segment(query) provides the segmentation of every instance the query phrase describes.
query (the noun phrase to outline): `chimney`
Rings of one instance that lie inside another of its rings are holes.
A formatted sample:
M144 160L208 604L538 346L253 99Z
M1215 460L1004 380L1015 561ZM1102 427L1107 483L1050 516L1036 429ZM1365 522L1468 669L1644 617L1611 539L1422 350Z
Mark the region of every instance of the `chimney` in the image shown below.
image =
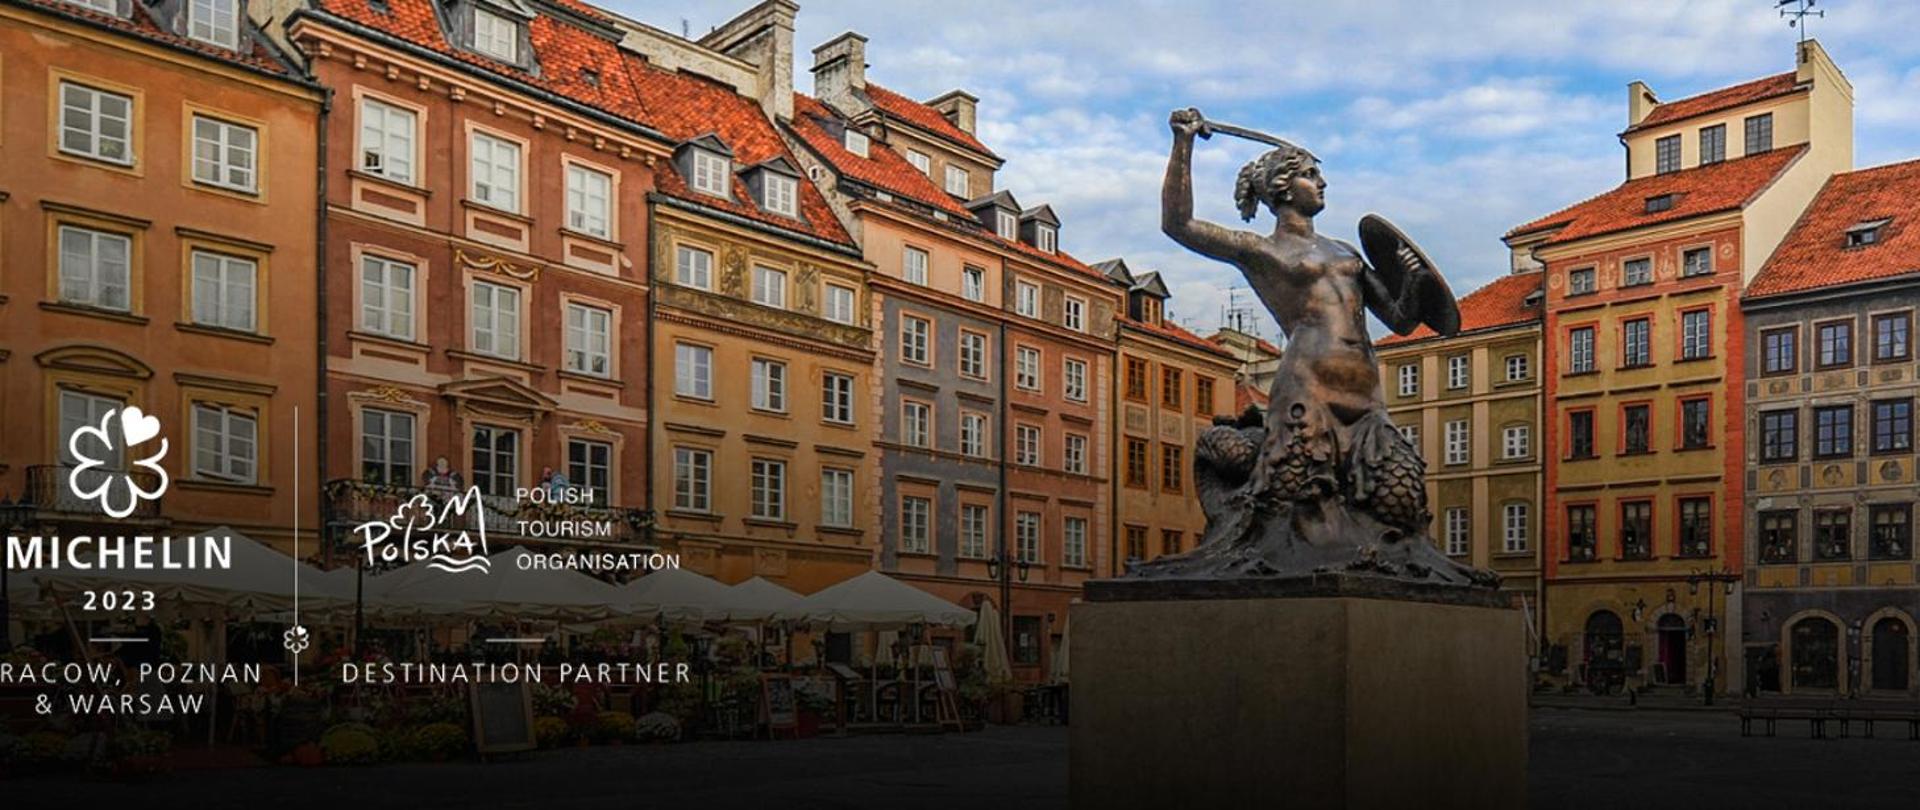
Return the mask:
M865 95L866 82L865 71L867 66L865 52L867 38L855 32L849 31L814 49L813 84L814 96L846 115L852 116L865 112L869 105Z
M756 95L767 115L777 119L791 119L793 112L793 59L795 19L799 6L791 0L765 0L701 37L698 44L756 66Z
M938 111L964 133L975 134L978 98L960 89L955 89L927 102L927 105Z
M1642 122L1653 110L1659 103L1653 91L1644 82L1636 80L1628 85L1628 128L1636 126Z

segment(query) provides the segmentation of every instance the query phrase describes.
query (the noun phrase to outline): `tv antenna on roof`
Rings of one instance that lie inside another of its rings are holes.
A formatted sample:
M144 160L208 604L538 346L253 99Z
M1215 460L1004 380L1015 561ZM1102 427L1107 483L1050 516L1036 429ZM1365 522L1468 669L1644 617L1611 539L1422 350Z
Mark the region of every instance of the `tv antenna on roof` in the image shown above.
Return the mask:
M1817 0L1777 0L1776 5L1780 17L1787 18L1789 27L1798 29L1800 42L1804 43L1807 39L1806 18L1812 16L1824 18L1824 10L1813 10Z

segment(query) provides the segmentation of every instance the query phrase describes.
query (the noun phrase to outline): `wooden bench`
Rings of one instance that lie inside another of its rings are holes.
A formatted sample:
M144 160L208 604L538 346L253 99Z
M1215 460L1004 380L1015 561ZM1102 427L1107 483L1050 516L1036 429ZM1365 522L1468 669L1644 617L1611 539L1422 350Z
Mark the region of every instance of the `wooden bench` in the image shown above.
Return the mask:
M1753 736L1756 725L1762 726L1766 737L1776 736L1776 727L1779 722L1807 721L1811 739L1826 739L1831 726L1837 725L1840 738L1850 738L1854 722L1861 725L1864 737L1873 738L1878 723L1906 724L1909 740L1920 741L1920 703L1863 699L1850 700L1785 698L1750 701L1742 706L1740 716L1742 737Z
M1816 739L1826 739L1828 722L1837 718L1831 701L1785 700L1751 701L1743 705L1740 713L1742 737L1753 735L1755 723L1764 723L1765 736L1776 737L1776 724L1783 721L1804 721L1808 723L1810 737Z

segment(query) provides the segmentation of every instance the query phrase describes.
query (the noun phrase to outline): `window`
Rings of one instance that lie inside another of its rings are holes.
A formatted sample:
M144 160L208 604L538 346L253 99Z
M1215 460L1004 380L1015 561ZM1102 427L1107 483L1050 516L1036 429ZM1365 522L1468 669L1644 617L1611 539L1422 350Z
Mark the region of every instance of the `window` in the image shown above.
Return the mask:
M1771 112L1747 117L1744 122L1745 135L1744 150L1745 155L1755 155L1772 149L1773 133L1773 121Z
M976 504L962 504L960 512L960 533L958 555L964 558L981 559L987 557L988 507Z
M1895 314L1875 315L1872 320L1874 333L1874 361L1896 361L1908 359L1911 355L1909 337L1911 323L1910 314L1904 312Z
M924 153L909 148L906 151L906 156L910 164L922 173L930 177L932 164L930 156Z
M1676 134L1656 139L1656 172L1662 174L1678 171L1681 167L1680 136Z
M1759 517L1760 525L1761 563L1791 563L1797 560L1797 510L1762 512Z
M1042 661L1041 642L1041 618L1037 616L1013 616L1012 624L1011 656L1015 665L1038 667Z
M787 273L777 269L756 265L753 270L750 296L754 303L785 310L787 298Z
M1062 566L1081 568L1087 565L1087 545L1088 523L1087 518L1070 516L1063 519L1063 533Z
M1509 503L1503 507L1503 553L1521 553L1528 550L1530 538L1529 521L1529 506L1525 503Z
M566 172L566 191L568 227L576 231L604 239L611 237L610 221L612 177L608 174L575 164L568 164Z
M1568 554L1569 561L1591 561L1597 557L1596 509L1590 505L1567 506L1567 520Z
M134 158L132 147L132 97L64 81L60 83L61 99L60 150L66 153L117 164L132 165Z
M416 112L369 98L360 100L360 152L359 169L365 173L381 176L402 184L414 183L413 171L416 119Z
M1704 165L1723 161L1725 157L1726 135L1726 128L1724 124L1719 124L1701 128L1699 132L1699 162Z
M836 372L824 372L822 378L822 417L824 421L839 424L854 424L854 377Z
M724 156L704 149L694 148L692 152L692 186L696 191L718 197L730 197L729 190L731 183L731 161Z
M764 208L771 212L790 217L797 217L797 181L792 177L767 173L761 179L763 199L762 203Z
M1087 473L1087 454L1088 436L1070 433L1065 435L1063 458L1063 469L1069 473L1083 475Z
M1623 322L1622 367L1640 367L1650 365L1650 319L1641 318Z
M601 308L571 303L566 306L566 364L569 371L599 377L612 376L611 355L612 312Z
M1874 452L1879 453L1911 451L1913 444L1913 420L1912 415L1913 401L1909 399L1876 401L1872 403Z
M1041 355L1039 350L1022 346L1016 348L1016 368L1015 383L1017 388L1032 391L1039 391L1041 387L1040 375Z
M1791 374L1797 370L1797 329L1783 329L1763 332L1763 374Z
M944 188L946 192L952 195L964 198L969 196L970 181L968 172L963 168L949 164L945 170Z
M1652 263L1650 258L1640 258L1624 261L1622 268L1622 276L1621 287L1650 284L1653 280L1652 273Z
M851 527L853 523L853 492L854 472L846 469L829 467L821 469L821 512L820 521L823 525L835 527Z
M1672 193L1667 193L1644 198L1644 212L1649 214L1670 211L1676 200L1676 195Z
M1591 410L1569 412L1569 459L1585 459L1595 457L1594 430L1594 415Z
M250 193L255 191L258 144L257 130L199 115L193 115L193 178L197 182Z
M193 408L194 436L194 473L196 477L235 483L253 484L256 476L257 426L256 417L250 413L219 405L195 403Z
M1040 523L1041 517L1039 513L1022 511L1016 515L1016 562L1025 562L1035 565L1041 561L1040 550Z
M91 9L113 16L124 16L119 12L117 0L67 0L72 4Z
M1853 449L1853 410L1850 405L1818 407L1812 409L1816 428L1814 458L1827 458L1852 455Z
M1590 294L1597 291L1597 276L1595 268L1588 267L1570 271L1568 277L1568 296Z
M675 345L675 395L712 400L712 350L707 347L681 343Z
M903 249L903 279L909 283L924 286L929 283L928 275L929 255L926 250L908 246Z
M1063 310L1063 325L1070 330L1086 332L1085 314L1086 300L1067 295L1064 299Z
M487 9L476 6L473 11L474 49L484 54L508 62L518 62L519 27L517 23Z
M1822 368L1845 366L1852 364L1851 332L1853 324L1848 320L1817 325L1818 347L1817 363Z
M1466 556L1470 551L1470 511L1464 507L1447 507L1444 513L1444 531L1445 553L1450 556Z
M1761 460L1766 461L1781 461L1792 460L1797 455L1797 411L1785 410L1761 413Z
M519 332L521 291L517 288L476 281L472 285L472 314L471 345L475 352L508 359L518 359L520 355L520 341Z
M572 438L568 442L568 478L571 484L589 494L594 504L607 505L611 503L612 444L600 441Z
M1178 412L1182 407L1183 389L1183 372L1179 369L1171 368L1162 366L1162 406Z
M1067 357L1063 362L1063 395L1067 400L1075 402L1086 402L1088 398L1087 389L1087 378L1088 364L1084 361Z
M1911 530L1912 504L1877 504L1869 507L1871 531L1869 551L1869 558L1875 560L1906 560L1912 557Z
M367 332L410 342L414 338L413 315L414 305L415 269L412 265L373 256L364 256L362 262L360 329Z
M1620 554L1623 559L1638 560L1650 559L1652 555L1652 506L1650 502L1642 501L1621 503Z
M517 143L476 131L471 138L470 195L474 201L503 211L519 212L519 199L520 147Z
M930 498L907 496L901 499L900 530L900 553L924 554L929 552L930 544L930 523L932 504Z
M126 312L130 307L130 265L132 241L128 236L71 226L63 225L59 228L60 254L59 263L60 301Z
M674 508L681 510L704 513L710 511L712 454L707 450L677 446L674 450Z
M1162 529L1162 555L1179 554L1183 548L1183 533L1176 530Z
M1792 648L1788 684L1795 690L1836 690L1840 680L1841 651L1838 625L1834 622L1820 617L1808 617L1793 624L1790 631Z
M901 327L901 353L903 361L919 365L929 365L929 348L931 324L928 320L913 316L903 316Z
M1651 418L1651 407L1644 404L1623 406L1622 411L1622 454L1636 454L1650 452Z
M1517 382L1529 379L1530 375L1530 356L1523 354L1518 354L1505 357L1506 379L1510 382Z
M1042 463L1041 450L1041 430L1036 426L1021 424L1016 426L1015 446L1015 463L1022 466L1038 466Z
M1147 528L1138 526L1128 526L1125 528L1126 560L1132 561L1145 559L1147 552Z
M958 371L964 377L983 380L987 377L986 367L987 337L983 334L962 330L959 334L958 361Z
M1711 356L1711 310L1695 310L1681 313L1682 339L1681 358L1687 360L1707 358Z
M996 234L1004 240L1013 241L1017 239L1018 231L1018 217L1013 213L1008 211L996 209Z
M1199 416L1209 416L1214 414L1214 387L1215 383L1213 378L1201 376L1196 376L1194 381L1195 389L1195 414Z
M856 129L850 127L844 130L843 144L848 152L863 158L870 157L870 139L868 135Z
M1712 553L1712 519L1711 512L1712 502L1710 498L1681 498L1678 504L1680 520L1677 556L1688 557L1706 557Z
M1419 365L1415 363L1400 365L1397 370L1398 394L1402 397L1411 397L1417 395L1419 391Z
M253 260L198 250L191 252L193 320L196 324L251 333L256 330L256 295L257 263Z
M1016 284L1016 312L1023 317L1038 318L1040 313L1040 290L1038 286L1023 281Z
M1125 481L1128 486L1145 488L1148 484L1148 475L1150 448L1146 440L1129 436L1126 440L1126 454Z
M1183 459L1184 448L1179 445L1163 443L1161 449L1161 464L1162 492L1179 493L1183 491L1184 466Z
M1148 369L1148 363L1145 359L1133 357L1126 357L1126 377L1125 381L1127 398L1136 401L1145 402L1147 398L1148 385L1147 381Z
M682 285L710 291L712 287L712 270L713 254L706 250L680 245L676 250L676 282Z
M1467 355L1448 357L1448 388L1454 390L1467 388L1470 382L1470 359Z
M857 294L854 289L830 283L824 285L822 316L833 322L852 325L856 322L855 313Z
M502 497L511 496L515 490L518 465L518 431L482 425L477 425L472 430L472 482L484 494Z
M1453 420L1446 423L1444 429L1444 456L1446 464L1465 464L1471 461L1470 438L1470 423L1466 420Z
M415 417L411 414L368 408L360 411L361 481L365 483L394 486L411 486L414 482Z
M1524 459L1530 457L1530 427L1524 424L1507 426L1503 430L1503 459Z
M1858 248L1876 244L1882 241L1882 229L1889 223L1891 219L1882 219L1874 221L1857 224L1846 230L1846 244L1848 248Z
M1681 418L1682 426L1681 449L1702 449L1710 446L1710 400L1705 398L1685 400L1681 402Z
M930 447L932 439L931 422L931 406L927 403L912 401L904 401L902 405L902 425L901 430L902 442L907 446L921 448Z
M971 457L986 457L987 417L983 414L971 412L962 413L960 421L960 451L963 455Z
M1402 437L1417 455L1424 456L1421 446L1421 437L1420 424L1402 424L1396 426Z
M1813 515L1814 534L1813 539L1813 556L1816 561L1847 560L1852 557L1851 542L1850 509L1815 509Z
M750 365L751 405L756 410L776 412L785 412L787 408L786 392L787 367L784 362L761 358L753 358Z
M786 465L784 461L756 458L750 463L750 497L752 517L765 520L784 520L786 515L785 504Z
M1569 331L1569 373L1583 373L1592 372L1595 367L1595 346L1594 341L1595 333L1593 327L1580 327Z
M1042 224L1035 224L1035 247L1045 253L1054 253L1057 248L1057 233L1053 227Z
M962 273L962 296L970 301L981 302L986 301L986 292L985 269L973 266L964 266Z
M1714 272L1713 252L1711 247L1701 247L1685 250L1682 255L1682 277L1690 277L1710 275Z

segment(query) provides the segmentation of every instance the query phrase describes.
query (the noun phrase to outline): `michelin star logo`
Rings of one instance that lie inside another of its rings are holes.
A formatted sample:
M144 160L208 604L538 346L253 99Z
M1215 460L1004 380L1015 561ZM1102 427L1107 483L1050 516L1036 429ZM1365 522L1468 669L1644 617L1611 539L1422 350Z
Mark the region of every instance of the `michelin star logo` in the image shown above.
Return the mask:
M124 519L133 513L141 501L156 500L163 496L169 485L169 477L160 464L168 452L168 441L161 437L158 451L149 457L132 462L132 466L149 470L158 477L158 485L151 490L143 489L129 471L107 468L105 459L93 457L95 452L104 455L117 451L124 454L158 436L161 430L160 422L136 406L106 411L98 426L84 426L75 430L69 437L68 448L70 454L78 463L69 474L69 488L79 499L96 501L107 515L116 519ZM122 490L126 493L124 502L117 502L115 493ZM82 480L95 484L88 488ZM87 475L98 467L99 472Z

